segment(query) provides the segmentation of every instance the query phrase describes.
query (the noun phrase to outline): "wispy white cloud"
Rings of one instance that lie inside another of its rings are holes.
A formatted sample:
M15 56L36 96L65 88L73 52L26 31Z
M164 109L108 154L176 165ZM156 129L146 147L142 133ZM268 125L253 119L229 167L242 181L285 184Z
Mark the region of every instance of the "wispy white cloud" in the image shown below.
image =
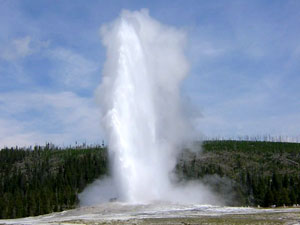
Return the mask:
M55 67L51 75L53 78L61 82L66 86L74 89L87 88L91 87L94 83L95 73L99 71L99 64L93 61L88 59L81 55L69 49L63 48L57 48L55 49L49 50L49 57L55 62Z
M220 57L224 56L227 52L231 50L232 46L228 46L214 38L209 38L201 37L198 30L190 33L190 38L188 42L187 51L188 56L193 65L197 66L197 64L205 62L207 62L207 60L213 60L219 57Z
M89 143L99 143L101 139L100 119L99 110L93 100L93 99L81 97L71 92L51 93L29 93L20 92L16 93L1 94L0 98L0 146L31 145L36 143L43 144L48 140L56 144L71 144L77 141L81 142L86 141Z
M49 43L49 41L38 41L34 40L29 36L25 36L25 37L13 39L9 43L4 45L0 47L1 52L0 57L5 60L9 61L13 61L18 59L23 58L37 52L42 48L48 47Z
M30 127L30 123L22 121L18 121L11 118L12 119L0 119L0 148L4 147L23 146L28 146L40 143L40 144L44 144L44 143L40 141L44 139L43 138L40 132L30 130L29 125Z
M24 57L28 55L32 54L32 50L29 45L31 41L31 38L28 36L20 39L16 39L10 42L8 46L5 47L2 51L1 57L4 59L9 60L15 60L15 59Z
M272 83L268 81L264 84L261 84L249 92L236 96L230 99L222 99L223 101L213 104L205 108L203 112L204 116L197 119L196 123L199 130L204 131L204 134L210 137L222 136L226 138L231 137L235 137L247 135L252 136L262 135L297 137L300 137L300 116L297 112L297 106L294 108L290 107L286 110L281 108L280 104L286 97L282 100L280 94L277 98L273 92L267 93L274 88L275 93L277 82ZM290 104L296 103L298 100L288 99L293 102ZM266 86L266 90L262 89Z

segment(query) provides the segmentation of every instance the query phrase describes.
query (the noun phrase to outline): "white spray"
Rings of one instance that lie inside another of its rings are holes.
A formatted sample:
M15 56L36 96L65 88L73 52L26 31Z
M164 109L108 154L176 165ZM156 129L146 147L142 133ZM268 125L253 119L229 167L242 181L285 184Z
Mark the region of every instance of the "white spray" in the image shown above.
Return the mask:
M188 201L192 199L200 202L204 199L213 199L203 186L187 185L181 188L175 187L171 180L172 171L175 167L177 155L182 146L191 136L192 130L183 113L181 104L180 87L183 80L187 75L189 66L184 54L185 33L172 27L163 25L151 18L146 10L132 12L123 11L118 19L109 25L102 27L101 32L103 43L107 50L107 60L104 66L103 79L97 93L103 112L103 121L108 141L114 181L117 188L118 200L137 203L142 202L149 202L158 200L169 201Z

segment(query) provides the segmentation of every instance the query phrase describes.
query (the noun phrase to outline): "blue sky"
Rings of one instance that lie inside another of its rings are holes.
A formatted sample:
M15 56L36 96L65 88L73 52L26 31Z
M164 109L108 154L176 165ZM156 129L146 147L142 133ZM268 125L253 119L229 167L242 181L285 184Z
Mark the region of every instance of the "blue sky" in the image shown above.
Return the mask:
M90 144L101 143L103 135L100 124L99 109L94 99L94 91L101 81L101 72L105 57L105 50L101 44L99 32L101 25L112 21L119 15L122 9L137 10L147 7L151 16L161 22L184 30L187 34L186 54L191 64L190 74L183 86L183 91L187 101L194 106L190 109L195 111L195 124L200 133L210 137L234 137L247 135L251 136L262 135L300 137L300 0L250 1L191 1L176 0L158 1L88 1L70 0L66 1L50 0L0 0L0 146L42 144L48 141L62 145L67 145L85 141Z

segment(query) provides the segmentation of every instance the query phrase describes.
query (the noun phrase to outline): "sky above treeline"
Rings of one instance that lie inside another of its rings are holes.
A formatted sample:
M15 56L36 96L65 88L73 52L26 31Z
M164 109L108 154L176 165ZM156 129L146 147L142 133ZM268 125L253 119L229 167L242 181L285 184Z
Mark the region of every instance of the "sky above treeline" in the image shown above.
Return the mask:
M143 0L95 1L67 0L63 1L53 0L0 0L0 146L30 145L43 144L47 141L55 144L66 145L85 142L89 144L102 143L103 133L100 124L99 106L95 101L94 93L101 80L101 74L105 58L105 50L101 43L99 31L101 25L111 22L118 17L122 9L133 10L148 9L150 16L162 23L184 30L187 34L186 55L190 63L190 72L182 87L184 98L191 106L191 114L195 119L194 123L200 134L211 138L218 137L259 136L267 135L300 138L300 1L296 0L207 1L191 0L141 1Z

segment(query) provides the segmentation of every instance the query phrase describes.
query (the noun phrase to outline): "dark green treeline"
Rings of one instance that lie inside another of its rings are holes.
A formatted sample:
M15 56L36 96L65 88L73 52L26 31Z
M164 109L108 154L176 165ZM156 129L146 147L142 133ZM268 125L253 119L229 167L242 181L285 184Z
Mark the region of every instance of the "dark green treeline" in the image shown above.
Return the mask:
M62 150L48 144L44 147L37 146L32 149L22 149L18 148L4 149L0 150L0 218L14 218L32 216L74 208L78 203L78 199L77 194L83 190L86 185L90 183L101 175L107 173L107 152L105 148L99 146L86 148L67 148Z
M231 195L233 197L226 204L241 206L249 205L254 206L260 205L265 207L274 206L290 206L296 204L300 204L300 143L295 143L273 142L251 141L207 141L202 144L203 151L200 155L198 152L185 151L181 156L177 165L177 172L182 179L201 179L208 184L212 186L214 190L225 196ZM215 179L208 179L211 177Z
M199 143L194 152L186 150L181 154L175 171L182 180L199 179L211 186L213 190L223 197L232 196L230 200L226 202L228 205L277 206L300 204L300 144L294 143L243 141L205 141L202 146L202 151ZM84 146L60 149L49 144L44 147L37 146L32 149L11 148L0 150L0 218L14 218L37 215L74 208L78 205L78 194L90 183L101 176L108 173L108 163L107 148L99 146L89 147Z

